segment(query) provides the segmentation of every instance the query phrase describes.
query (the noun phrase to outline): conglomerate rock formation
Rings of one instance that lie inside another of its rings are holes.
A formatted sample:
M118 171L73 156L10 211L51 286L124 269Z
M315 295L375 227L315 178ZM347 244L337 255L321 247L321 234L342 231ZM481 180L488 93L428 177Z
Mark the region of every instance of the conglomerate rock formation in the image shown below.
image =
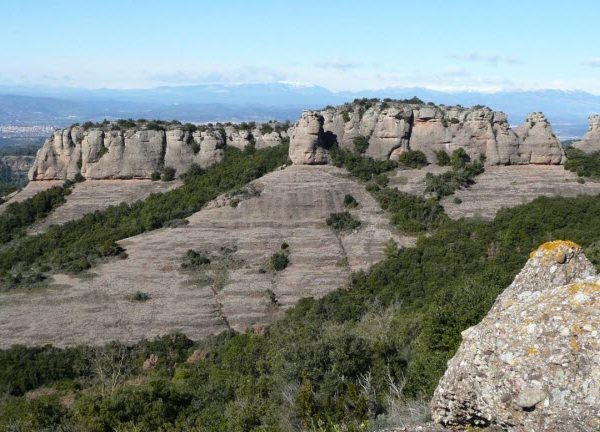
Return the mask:
M153 173L165 167L175 168L177 175L184 173L194 162L203 168L219 162L223 159L225 145L229 144L241 149L251 144L259 148L281 144L287 137L287 124L275 123L264 124L260 127L252 125L183 126L177 123L149 126L149 122L140 122L120 127L117 122L86 127L76 125L62 130L55 131L38 152L29 173L30 180L73 179L78 173L87 179L138 179L151 178Z
M233 124L196 126L177 123L135 122L107 122L87 127L77 125L54 132L39 151L29 173L30 180L72 179L79 174L88 179L111 179L150 178L153 173L165 167L175 168L177 175L184 173L194 163L206 167L222 160L224 147L228 145L242 149L249 145L259 148L278 145L290 138L290 157L295 164L323 164L329 161L328 147L336 142L342 148L353 150L355 138L360 137L368 141L365 154L376 159L397 159L401 153L410 150L421 150L432 164L436 162L435 152L441 150L449 153L462 147L473 159L485 155L487 164L560 164L564 162L564 153L546 118L540 113L531 113L523 125L512 130L505 114L480 106L469 108L397 101L358 100L352 103L317 111L305 111L295 125L290 128L288 124L274 122L261 125Z
M504 430L528 432L559 431L578 431L595 432L600 424L600 282L595 269L576 244L566 241L554 241L540 246L511 284L497 299L489 313L479 324L464 331L462 343L435 391L431 404L434 420L449 427L496 426Z
M589 125L588 130L584 136L581 140L574 143L573 146L587 153L595 152L596 151L600 151L600 115L594 115L589 117Z
M355 137L363 137L369 140L365 155L378 159L397 159L402 152L409 150L421 150L432 164L436 162L435 152L441 150L449 152L462 147L473 159L485 155L487 164L559 164L564 162L564 153L546 118L540 113L531 113L523 125L513 130L509 125L505 114L483 107L464 108L420 104L393 101L385 102L367 100L330 108L317 112L305 112L302 117L322 115L324 133L330 133L341 147L352 151ZM302 120L296 127L301 129L306 124ZM296 147L293 138L290 146ZM296 151L291 149L290 154Z

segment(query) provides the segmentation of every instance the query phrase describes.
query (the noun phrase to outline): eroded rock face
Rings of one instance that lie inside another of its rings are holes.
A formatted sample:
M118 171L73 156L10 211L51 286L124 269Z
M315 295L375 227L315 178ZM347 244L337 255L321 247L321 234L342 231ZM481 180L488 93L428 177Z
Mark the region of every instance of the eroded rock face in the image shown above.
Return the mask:
M433 420L450 427L481 426L497 426L508 430L528 432L557 431L597 431L600 415L600 281L592 264L586 259L580 247L571 242L558 241L545 244L532 253L528 262L512 283L498 298L489 313L479 324L464 331L462 343L435 391L431 404Z
M560 164L565 162L565 154L548 121L542 113L536 112L528 115L524 124L514 129L519 138L519 153L522 160L532 164Z
M6 176L7 179L22 178L26 178L28 172L32 165L34 161L34 156L4 156L0 158L0 175Z
M325 109L321 113L324 119L324 131L332 133L341 148L353 150L354 138L361 136L367 138L369 143L366 154L376 159L395 159L404 151L409 149L423 151L431 164L436 162L435 151L442 150L448 153L462 147L473 159L485 155L487 164L560 164L564 157L560 144L552 132L550 125L542 114L536 113L530 115L519 136L509 125L505 114L485 107L476 107L470 108L415 104L392 101L383 103L377 102L348 104L338 107Z
M55 132L44 144L38 152L29 172L29 180L53 180L74 179L78 173L87 179L138 179L151 178L153 172L159 171L166 166L174 168L177 175L185 173L194 162L204 168L221 161L224 156L224 149L227 142L242 149L250 142L249 137L252 132L252 139L257 148L273 146L281 143L287 136L286 132L273 130L271 126L262 134L260 126L251 131L242 131L231 125L225 128L203 127L193 132L177 125L167 125L163 130L147 129L143 124L137 127L122 130L111 125L86 129L76 126Z
M581 141L578 141L573 144L574 147L579 149L587 153L591 153L596 151L600 151L600 115L594 115L589 117L589 125L588 130Z
M312 111L304 111L300 119L293 127L290 138L289 156L293 163L301 165L324 164L328 163L329 159L329 154L326 148L323 125L325 120L319 113Z

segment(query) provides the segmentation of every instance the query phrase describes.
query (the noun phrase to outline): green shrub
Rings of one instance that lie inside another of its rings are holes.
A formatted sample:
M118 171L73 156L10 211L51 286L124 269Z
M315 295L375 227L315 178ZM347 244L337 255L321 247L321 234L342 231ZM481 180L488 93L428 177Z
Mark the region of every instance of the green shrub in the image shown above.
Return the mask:
M181 266L183 269L190 270L196 270L206 265L211 263L211 260L204 254L191 249L189 249L184 256Z
M288 267L289 261L289 259L286 253L278 251L279 252L277 252L271 256L270 260L271 268L275 271L281 271Z
M447 166L451 164L451 160L449 155L448 154L448 153L443 150L437 150L439 151L435 151L436 161L437 159L437 164L440 166Z
M197 141L193 140L190 142L190 146L194 154L198 154L201 148L200 144Z
M576 148L570 147L565 150L567 160L564 165L565 169L574 172L581 177L600 178L600 152L586 153Z
M343 200L344 206L344 207L352 209L358 207L358 203L354 197L350 194L346 194L344 197L344 202Z
M369 146L369 138L364 136L358 136L353 139L353 144L355 153L363 155L367 150Z
M281 250L285 250L289 249L289 245L286 241L282 242L281 247L280 245Z
M161 176L161 173L158 171L154 171L151 175L151 179L152 181L156 181L160 180Z
M151 296L147 293L138 290L134 293L127 296L126 297L127 300L137 302L143 302L147 301L151 299Z
M49 212L61 205L66 201L66 197L71 193L72 182L65 184L63 187L55 186L44 191L37 193L33 197L23 201L9 204L4 212L0 214L0 244L6 243L19 236L24 234L24 229L32 224L36 221L46 217Z
M176 172L177 171L173 168L168 166L163 168L161 178L162 181L166 182L174 180Z
M451 195L457 190L463 188L467 187L475 183L475 177L484 172L484 166L478 159L473 162L461 165L462 167L457 169L453 164L452 170L436 175L427 172L425 179L426 188L424 192L434 194L436 198L440 198Z
M267 123L263 123L260 127L260 130L261 134L265 135L274 132L274 130L271 124Z
M360 220L357 219L351 215L348 211L337 213L331 213L329 217L326 220L326 224L336 231L350 231L359 228L361 224Z
M363 181L369 181L376 175L393 170L398 166L397 162L389 160L380 161L341 149L337 146L333 146L330 150L330 154L333 165L340 167L344 167L356 178Z
M451 164L454 170L458 170L465 167L470 161L470 157L462 147L453 151L451 157Z
M422 151L416 150L417 151L412 150L408 150L400 154L399 159L399 163L405 167L414 168L420 168L427 165L428 163L426 155Z
M391 216L391 222L401 230L407 232L421 232L441 227L448 219L442 206L434 199L425 199L421 197L402 192L394 188L384 188L374 192L375 199L377 199L381 208L389 212Z

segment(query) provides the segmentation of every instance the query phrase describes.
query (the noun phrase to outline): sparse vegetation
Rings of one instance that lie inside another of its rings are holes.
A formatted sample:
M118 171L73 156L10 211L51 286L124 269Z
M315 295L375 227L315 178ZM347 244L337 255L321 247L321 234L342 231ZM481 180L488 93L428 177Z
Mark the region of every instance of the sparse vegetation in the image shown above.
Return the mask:
M600 264L594 251L600 241L600 197L539 198L529 204L500 211L494 221L450 220L429 236L421 236L413 249L387 248L386 259L366 272L356 272L348 288L335 291L319 299L303 299L263 335L228 332L196 342L174 335L129 346L114 344L99 348L16 347L0 352L0 388L5 396L0 397L0 430L8 426L34 431L38 424L57 431L68 426L85 430L115 430L133 428L140 430L191 430L198 424L208 431L265 429L279 431L283 422L301 430L307 424L322 424L325 431L335 426L357 431L362 426L391 425L408 410L418 419L427 418L420 401L428 398L461 340L460 332L480 321L525 262L530 251L549 239L568 238L584 245L595 265ZM23 393L43 386L57 391L54 395L26 399ZM144 372L142 363L153 354L159 358L155 369ZM68 394L74 402L67 409L60 400ZM185 362L196 352L200 360ZM113 383L107 378L119 376Z
M360 227L361 222L350 213L347 211L337 213L331 213L329 217L326 220L326 224L336 231L351 231L356 229Z
M355 153L360 154L362 154L361 155L365 153L369 146L369 141L368 137L362 136L358 136L353 139L353 141L354 149Z
M168 167L164 167L161 176L161 180L165 182L171 181L174 180L176 171L174 168L170 167L166 166Z
M586 153L576 148L571 147L565 150L567 160L564 166L566 170L576 173L579 177L600 178L600 152Z
M448 154L448 153L443 150L437 150L439 151L435 151L436 161L437 159L437 164L440 166L447 166L451 164L451 160L449 155Z
M147 301L151 299L151 296L147 293L138 290L134 293L127 296L126 297L127 300L135 302L143 302Z
M186 252L183 258L181 266L183 269L190 270L197 270L202 267L206 265L211 263L211 260L203 253L191 249Z
M288 267L289 261L288 254L283 251L279 251L271 256L270 261L271 267L274 271L279 272L277 271L282 271Z
M467 187L475 183L475 177L484 172L484 165L481 159L470 162L470 158L463 148L459 148L453 152L450 161L452 166L452 170L436 175L427 172L425 179L426 187L425 192L431 194L438 199L447 196L452 195L456 190Z
M422 152L418 150L407 150L400 154L399 159L399 163L404 166L410 168L420 168L426 166L428 163L426 155Z
M24 229L36 221L46 217L48 213L66 201L66 197L71 193L72 182L67 182L61 187L56 186L43 191L24 201L9 204L4 212L0 214L0 244L6 243L24 234Z
M184 176L184 186L162 194L153 194L145 200L130 204L122 204L110 207L105 210L89 214L80 219L63 225L50 227L45 233L32 237L23 237L17 242L0 250L0 284L5 288L18 288L20 284L19 279L14 277L25 269L36 267L43 268L47 271L67 270L75 272L87 269L100 257L117 256L123 251L115 242L120 239L165 226L171 220L184 218L199 210L204 204L222 193L240 187L287 162L288 154L287 145L257 150L253 155L247 155L234 148L226 147L224 161L205 170L194 171ZM45 214L48 210L47 205L41 205L41 212L35 211L28 216L26 220L31 221L31 214ZM11 238L18 228L12 227L10 231Z
M350 194L346 194L344 197L344 207L351 209L358 207L359 204L358 203L356 199Z

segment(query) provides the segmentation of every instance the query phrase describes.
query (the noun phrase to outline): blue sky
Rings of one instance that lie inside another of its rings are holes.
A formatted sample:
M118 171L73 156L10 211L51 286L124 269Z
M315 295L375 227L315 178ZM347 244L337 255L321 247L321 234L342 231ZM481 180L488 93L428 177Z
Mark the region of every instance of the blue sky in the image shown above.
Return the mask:
M227 83L283 81L321 85L334 90L353 90L421 86L445 90L483 90L555 88L584 90L600 94L600 2L595 0L495 1L414 1L326 1L223 0L213 1L104 0L100 1L42 0L1 0L0 5L0 84L84 87L138 88L212 82Z

